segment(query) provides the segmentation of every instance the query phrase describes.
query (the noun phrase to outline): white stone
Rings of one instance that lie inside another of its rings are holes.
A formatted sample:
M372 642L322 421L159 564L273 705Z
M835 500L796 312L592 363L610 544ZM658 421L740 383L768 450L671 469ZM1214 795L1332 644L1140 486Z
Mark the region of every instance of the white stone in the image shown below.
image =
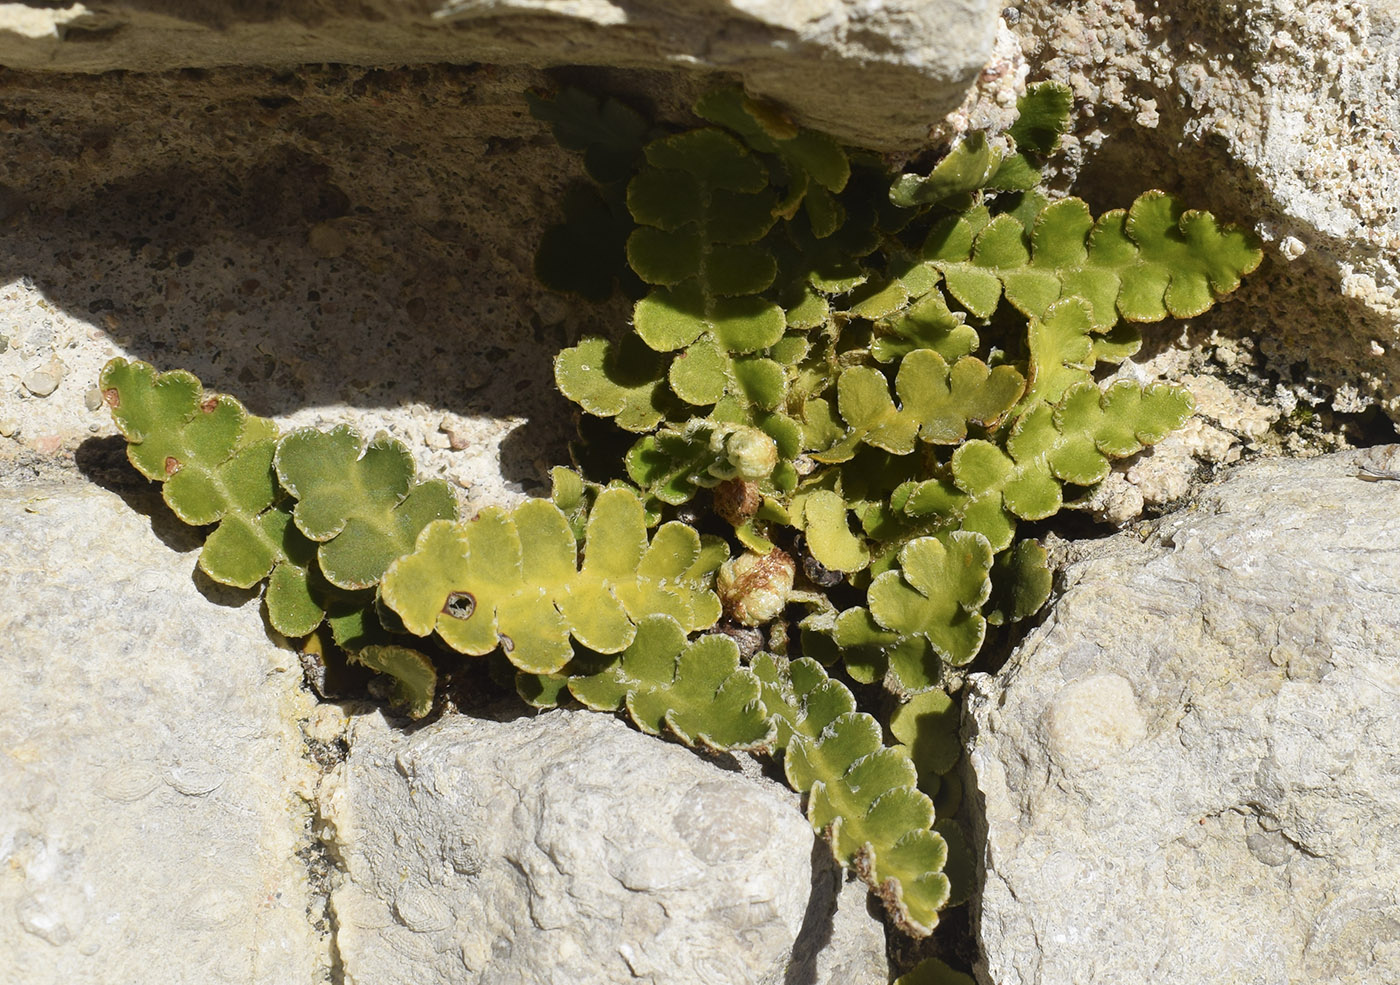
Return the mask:
M972 768L985 805L985 887L976 919L984 953L983 980L1000 985L1068 985L1094 981L1179 985L1213 982L1365 985L1400 980L1400 738L1400 526L1400 483L1359 479L1358 465L1382 470L1400 458L1395 447L1307 460L1262 462L1243 467L1165 521L1147 541L1121 534L1065 570L1063 594L998 676L973 675L969 706Z
M865 893L854 882L835 902L841 878L824 848L814 854L812 833L789 790L721 769L682 747L640 734L612 717L577 710L496 722L457 715L405 734L374 713L358 717L351 731L349 757L323 785L321 803L331 850L343 862L347 878L332 896L346 983L369 985L523 982L565 985L620 985L640 979L657 984L736 985L784 980L785 975L816 983L884 983L883 929L865 910Z
M309 705L293 661L266 638L255 602L223 590L206 599L194 579L189 537L165 544L143 511L159 505L147 492L130 492L130 504L99 487L6 483L0 496L0 664L6 696L0 731L0 981L38 985L77 982L269 985L311 982L329 966L329 951L307 919L314 900L298 850L307 847L308 808L292 788L312 786L296 722Z
M81 22L90 16L90 12L83 4L75 4L61 9L39 8L23 3L0 3L0 31L9 32L29 40L50 39L61 39L68 25Z

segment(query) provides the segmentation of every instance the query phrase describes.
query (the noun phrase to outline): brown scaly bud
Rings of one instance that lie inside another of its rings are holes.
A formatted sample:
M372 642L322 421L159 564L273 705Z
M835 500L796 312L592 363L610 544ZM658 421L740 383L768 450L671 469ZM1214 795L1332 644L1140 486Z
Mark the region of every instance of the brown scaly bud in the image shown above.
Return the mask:
M723 564L718 574L716 588L726 614L735 621L745 626L756 626L770 621L782 612L792 591L796 569L794 559L782 550L775 548L765 556L748 552Z
M743 479L735 478L721 482L712 490L713 508L715 513L733 526L738 527L752 519L761 505L763 498L757 483Z

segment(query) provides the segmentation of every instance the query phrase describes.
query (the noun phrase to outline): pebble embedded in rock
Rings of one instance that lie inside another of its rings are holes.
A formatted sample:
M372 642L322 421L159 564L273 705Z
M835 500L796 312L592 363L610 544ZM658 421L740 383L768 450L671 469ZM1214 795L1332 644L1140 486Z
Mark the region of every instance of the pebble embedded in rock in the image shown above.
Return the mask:
M345 253L348 247L348 242L343 232L330 222L323 222L312 227L308 235L308 247L319 257L327 259L340 257Z
M462 425L453 421L451 417L445 415L440 421L438 430L447 438L449 448L454 451L462 451L471 445L471 438Z
M52 394L60 385L62 378L62 373L57 371L50 365L30 372L24 376L21 382L27 391L38 397L46 397Z

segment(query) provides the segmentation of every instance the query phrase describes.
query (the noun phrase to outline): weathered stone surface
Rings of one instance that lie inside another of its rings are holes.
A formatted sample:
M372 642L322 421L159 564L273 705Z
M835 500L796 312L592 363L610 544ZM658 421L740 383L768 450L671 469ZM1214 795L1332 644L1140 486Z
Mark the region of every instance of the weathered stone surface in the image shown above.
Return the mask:
M321 66L279 76L252 70L212 71L205 77L0 75L0 106L22 124L0 129L0 180L24 202L0 227L0 426L0 460L28 455L68 461L82 440L114 432L108 408L87 398L104 362L116 354L194 372L210 389L229 393L286 427L350 423L370 435L384 428L409 446L425 473L449 480L469 498L498 503L539 490L547 466L567 460L568 404L552 387L552 354L586 328L602 332L626 319L626 306L574 306L535 283L532 253L566 186L582 169L527 112L523 90L549 83L539 72L441 67L389 71ZM47 396L34 374L56 377L57 359L64 372Z
M1357 461L1382 469L1400 470L1400 446L1309 460L1250 464L1161 525L1145 542L1125 533L1064 573L1064 587L1050 614L998 677L976 676L970 706L971 762L986 810L985 887L980 913L984 980L998 985L1127 982L1161 985L1209 982L1361 984L1400 980L1400 586L1400 483L1357 478Z
M151 508L150 495L136 492L130 504L95 486L20 484L7 475L0 497L0 669L6 685L0 728L0 982L43 985L69 982L313 983L329 965L329 951L307 916L314 900L298 850L307 845L305 801L316 781L295 722L307 708L295 655L270 643L253 602L218 592L206 599L193 579L189 538L166 543L137 508Z
M611 717L578 710L498 722L455 716L409 733L390 727L377 712L354 720L348 757L323 786L321 802L332 850L343 862L347 880L331 895L346 983L382 985L460 982L592 985L646 981L661 985L734 985L790 981L871 984L887 981L881 924L867 914L862 886L849 885L833 918L840 878L823 845L814 850L812 833L790 790L720 769L680 746L642 735Z
M1186 191L1225 218L1254 225L1271 246L1269 261L1240 294L1241 302L1213 323L1232 336L1255 336L1274 369L1285 376L1297 365L1301 381L1328 385L1336 409L1355 412L1374 399L1400 420L1400 395L1393 383L1400 368L1400 217L1394 206L1400 175L1400 5L1391 0L1367 3L1317 3L1306 0L1163 0L1149 4L1125 0L1032 0L1009 11L1035 76L1070 82L1081 105L1074 135L1066 142L1078 187L1104 208L1124 206L1144 187Z
M879 147L917 147L942 115L955 107L990 55L999 5L991 0L720 0L679 4L662 0L308 0L279 4L262 0L162 0L158 2L113 2L98 7L0 4L0 64L21 70L98 72L121 69L147 72L235 65L277 68L298 64L409 65L437 62L546 66L590 65L622 68L733 72L742 75L753 91L786 104L806 122L858 144Z

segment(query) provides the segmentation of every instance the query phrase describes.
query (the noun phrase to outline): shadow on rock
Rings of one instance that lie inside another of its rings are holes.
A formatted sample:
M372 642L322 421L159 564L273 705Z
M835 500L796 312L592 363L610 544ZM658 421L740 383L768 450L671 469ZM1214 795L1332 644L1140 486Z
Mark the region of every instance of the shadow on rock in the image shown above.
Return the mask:
M0 79L0 113L14 117L4 179L1 278L18 279L50 304L111 339L126 356L193 372L212 390L234 394L256 414L280 416L341 408L386 412L386 420L417 414L429 434L445 412L476 423L487 440L500 440L503 422L516 422L514 444L530 448L501 456L504 478L523 487L539 482L538 462L563 462L568 429L552 381L552 354L573 338L626 323L626 309L579 312L534 281L534 245L557 211L558 192L580 167L526 111L523 89L543 81L537 73L439 66L409 70L318 68L278 76L235 70L204 73L193 80L170 76L74 79L55 85L33 77Z
M149 519L153 533L171 550L184 554L200 550L204 541L205 529L190 527L179 520L162 499L159 484L143 477L126 459L127 441L119 435L90 438L80 443L74 450L74 462L78 471L95 485L119 496L128 508Z

